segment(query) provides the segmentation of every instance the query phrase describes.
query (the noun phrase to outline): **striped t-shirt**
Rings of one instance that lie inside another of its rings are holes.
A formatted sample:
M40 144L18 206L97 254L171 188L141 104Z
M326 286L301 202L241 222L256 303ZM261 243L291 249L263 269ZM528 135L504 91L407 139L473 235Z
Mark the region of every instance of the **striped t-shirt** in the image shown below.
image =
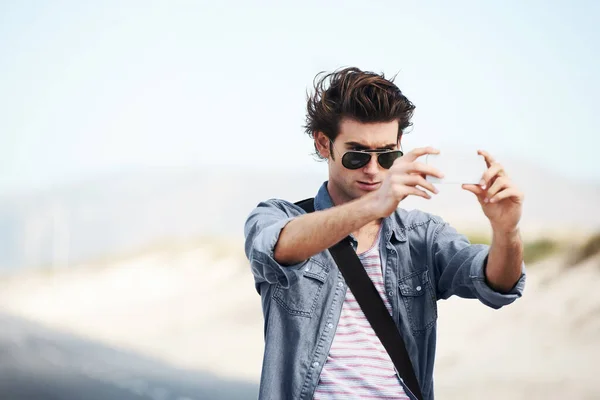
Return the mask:
M394 366L388 354L373 330L352 293L348 288L342 308L341 315L327 360L323 367L317 387L314 394L314 400L371 399L409 399L404 390L395 372ZM379 249L380 234L371 249L358 255L366 271L376 287L388 310L391 315L391 307L385 293Z

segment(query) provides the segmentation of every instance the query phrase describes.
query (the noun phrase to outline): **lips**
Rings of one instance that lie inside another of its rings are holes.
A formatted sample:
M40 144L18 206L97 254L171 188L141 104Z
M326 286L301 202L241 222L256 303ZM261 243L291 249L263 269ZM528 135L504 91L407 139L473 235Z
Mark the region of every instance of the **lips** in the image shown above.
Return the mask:
M359 187L364 190L374 190L378 188L380 184L380 182L367 182L357 181Z

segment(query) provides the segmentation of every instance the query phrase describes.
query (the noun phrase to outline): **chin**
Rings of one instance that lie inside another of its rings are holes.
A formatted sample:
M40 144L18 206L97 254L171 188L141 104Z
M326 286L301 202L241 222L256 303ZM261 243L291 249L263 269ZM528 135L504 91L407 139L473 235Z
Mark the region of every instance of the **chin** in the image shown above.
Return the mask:
M370 192L368 191L367 191L359 189L354 189L348 193L351 200L354 200L364 196Z

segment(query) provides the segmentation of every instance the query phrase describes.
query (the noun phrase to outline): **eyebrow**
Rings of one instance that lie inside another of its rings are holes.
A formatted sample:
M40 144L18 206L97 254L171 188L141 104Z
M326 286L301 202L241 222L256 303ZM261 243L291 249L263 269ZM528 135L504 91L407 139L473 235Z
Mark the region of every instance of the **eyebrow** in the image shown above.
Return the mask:
M372 149L370 147L355 141L350 141L345 143L346 146L349 147L366 150ZM396 147L396 143L393 143L382 146L383 147L378 147L372 150L380 150L391 149L395 147Z

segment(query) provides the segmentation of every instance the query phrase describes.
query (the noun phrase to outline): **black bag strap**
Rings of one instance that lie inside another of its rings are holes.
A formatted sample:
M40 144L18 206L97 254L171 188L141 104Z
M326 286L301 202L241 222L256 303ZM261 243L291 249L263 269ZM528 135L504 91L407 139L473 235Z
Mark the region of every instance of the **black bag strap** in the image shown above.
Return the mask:
M373 283L368 275L350 242L349 237L347 237L328 249L331 254L351 291L356 299L370 324L388 353L394 365L399 376L412 393L411 394L419 400L424 399L402 336ZM309 213L314 211L314 199L312 198L295 203Z

